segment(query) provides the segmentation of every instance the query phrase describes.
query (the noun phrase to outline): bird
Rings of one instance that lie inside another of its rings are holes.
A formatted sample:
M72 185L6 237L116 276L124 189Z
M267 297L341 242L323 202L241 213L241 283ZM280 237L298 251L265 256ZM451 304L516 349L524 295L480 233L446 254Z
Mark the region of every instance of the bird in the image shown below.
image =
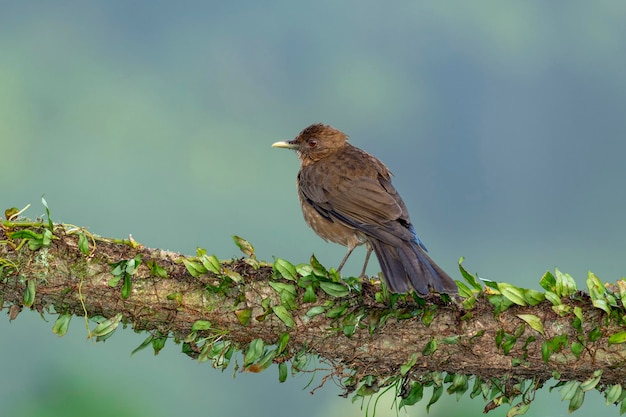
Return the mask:
M337 268L339 273L356 247L365 244L367 249L361 277L366 277L365 273L371 252L375 253L382 271L382 279L392 293L408 293L413 291L423 296L432 292L454 294L459 291L455 283L427 254L427 249L416 233L405 204L391 182L392 174L385 164L372 155L348 142L348 136L333 126L317 123L304 128L293 140L274 142L272 147L296 150L301 166L297 175L298 195L305 221L321 238L347 247L347 252Z

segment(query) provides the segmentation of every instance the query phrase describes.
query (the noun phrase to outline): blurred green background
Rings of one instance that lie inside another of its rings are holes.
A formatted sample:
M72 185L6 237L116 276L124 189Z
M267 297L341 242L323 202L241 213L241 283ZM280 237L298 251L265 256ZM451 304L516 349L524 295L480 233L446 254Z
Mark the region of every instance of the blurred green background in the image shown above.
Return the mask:
M325 265L338 265L345 249L319 240L302 220L295 191L296 155L269 147L276 140L290 139L311 122L326 122L350 134L352 143L380 157L396 175L394 182L409 207L415 227L435 260L457 278L457 258L466 256L465 267L486 277L536 289L542 273L556 266L573 275L582 288L588 269L611 282L626 272L624 211L626 197L624 156L626 152L626 1L421 1L384 3L369 1L173 2L169 1L37 2L0 0L0 208L33 204L26 214L33 218L45 213L39 198L45 194L55 220L88 227L94 233L110 237L132 236L145 245L193 255L198 245L224 259L240 255L229 236L237 233L254 243L259 257L271 261L274 255L305 263L314 252ZM145 337L126 329L100 345L87 340L83 321L74 318L68 335L60 339L52 334L53 316L45 323L36 313L24 312L13 322L0 319L0 407L6 416L139 416L204 415L227 416L364 416L358 405L337 396L342 391L331 382L311 396L308 374L279 385L276 368L258 375L222 373L187 359L173 343L155 358L147 349L130 358L130 353ZM480 415L484 402L444 397L431 411L431 415ZM528 416L566 415L567 405L544 389L529 411ZM592 412L619 415L598 394L590 393L579 415ZM376 416L395 416L387 395L378 408ZM363 250L351 259L345 272L358 274ZM424 406L417 405L407 415L425 414ZM490 412L490 416L504 416L506 408ZM368 272L378 272L373 261Z

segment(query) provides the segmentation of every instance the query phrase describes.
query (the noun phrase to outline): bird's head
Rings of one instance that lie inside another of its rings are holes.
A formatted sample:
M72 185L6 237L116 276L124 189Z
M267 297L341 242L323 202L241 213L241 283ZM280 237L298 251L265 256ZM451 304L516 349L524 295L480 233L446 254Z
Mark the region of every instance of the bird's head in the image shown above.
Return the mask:
M342 132L336 129L331 126L317 123L309 126L302 130L294 140L277 142L272 145L274 147L295 149L301 162L305 166L322 159L343 148L347 144L348 136Z

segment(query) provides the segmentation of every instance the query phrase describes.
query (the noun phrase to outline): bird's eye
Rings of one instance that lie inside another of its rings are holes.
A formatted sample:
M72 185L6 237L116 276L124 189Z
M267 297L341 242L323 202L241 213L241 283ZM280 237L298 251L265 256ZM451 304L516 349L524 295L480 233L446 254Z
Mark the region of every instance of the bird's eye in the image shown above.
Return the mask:
M310 148L315 148L317 146L318 142L316 139L308 139L308 144Z

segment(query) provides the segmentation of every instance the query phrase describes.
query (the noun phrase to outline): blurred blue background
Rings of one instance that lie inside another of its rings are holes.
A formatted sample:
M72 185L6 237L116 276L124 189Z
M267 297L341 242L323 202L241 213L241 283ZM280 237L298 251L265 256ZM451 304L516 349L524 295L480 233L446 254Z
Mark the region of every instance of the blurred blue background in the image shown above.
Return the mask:
M295 154L269 147L276 140L290 139L309 123L324 122L349 133L352 143L378 156L395 173L395 182L432 257L456 278L456 261L464 255L466 268L485 277L537 289L541 274L555 266L573 275L582 288L588 269L607 281L619 280L626 270L624 209L626 198L624 154L626 150L626 3L621 1L429 2L318 1L220 2L119 1L95 2L23 2L0 0L0 208L32 206L26 214L33 218L44 213L39 197L45 194L55 220L89 227L91 232L109 237L132 236L146 246L193 254L198 245L224 259L240 255L229 236L236 233L250 240L263 260L277 256L304 263L314 252L325 265L338 265L345 249L320 240L302 221L294 185L298 164ZM87 341L83 321L74 318L68 335L60 339L51 333L54 316L44 322L36 313L24 312L13 322L0 319L0 403L5 416L163 416L193 414L224 416L364 416L358 405L336 396L342 391L330 382L311 397L308 374L279 385L276 368L258 375L222 373L187 359L173 343L155 358L147 349L130 358L130 353L145 337L126 329L100 345ZM541 391L528 416L565 415L567 408L557 392ZM463 406L463 415L481 414L484 402L444 397L431 411L432 416L450 415ZM592 392L579 414L594 412L619 414ZM358 274L364 250L353 257L344 272ZM387 395L377 410L377 416L395 416ZM408 414L425 413L420 404ZM373 261L368 272L375 274L379 268ZM504 416L505 408L489 415Z

